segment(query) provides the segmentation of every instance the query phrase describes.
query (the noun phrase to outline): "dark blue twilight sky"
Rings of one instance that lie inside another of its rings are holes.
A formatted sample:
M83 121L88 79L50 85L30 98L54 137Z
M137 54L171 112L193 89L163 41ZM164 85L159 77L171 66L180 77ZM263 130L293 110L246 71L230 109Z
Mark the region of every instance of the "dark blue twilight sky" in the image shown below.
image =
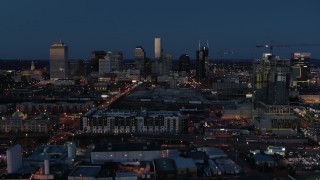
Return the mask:
M69 47L69 58L74 59L88 59L92 50L122 50L126 59L134 58L134 47L141 44L145 49L149 57L154 57L154 37L161 37L164 51L171 52L174 58L178 58L183 53L188 53L194 59L199 40L205 41L209 39L210 47L210 54L213 59L219 58L217 51L234 51L234 55L224 55L223 58L258 58L265 49L256 49L255 44L267 44L273 40L275 44L320 44L320 0L314 0L174 0L86 0L54 0L50 1L40 0L0 0L0 59L49 59L49 48L51 43L59 39L59 34L62 34L62 38ZM311 51L314 58L320 58L320 46L316 47L304 47L278 48L274 52L289 59L290 51Z

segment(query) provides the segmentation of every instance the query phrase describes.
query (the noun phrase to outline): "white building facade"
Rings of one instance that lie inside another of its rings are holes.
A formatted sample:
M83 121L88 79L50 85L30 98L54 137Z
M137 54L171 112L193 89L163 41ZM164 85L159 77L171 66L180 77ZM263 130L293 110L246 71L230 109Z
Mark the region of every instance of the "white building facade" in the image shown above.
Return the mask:
M143 112L121 111L111 110L107 111L97 110L91 110L81 117L80 126L80 130L86 133L111 133L115 134L142 133L172 133L174 134L179 133L183 133L184 131L185 118L178 112L174 111L153 111Z

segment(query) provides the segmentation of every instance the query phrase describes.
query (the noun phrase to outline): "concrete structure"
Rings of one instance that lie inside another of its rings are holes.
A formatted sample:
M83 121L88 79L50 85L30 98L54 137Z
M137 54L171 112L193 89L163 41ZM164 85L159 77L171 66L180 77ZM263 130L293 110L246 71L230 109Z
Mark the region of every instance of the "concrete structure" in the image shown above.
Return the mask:
M112 144L110 143L104 146L96 146L95 148L91 153L91 163L94 164L103 164L106 162L128 162L147 161L151 161L154 159L160 158L161 156L161 146L157 144L151 143L142 143L120 144Z
M12 147L7 150L7 170L9 174L11 174L17 172L22 166L22 150L21 145L17 145L19 144L16 145Z
M50 77L52 80L63 79L67 78L68 76L68 46L67 46L62 42L55 42L57 43L53 43L50 48Z

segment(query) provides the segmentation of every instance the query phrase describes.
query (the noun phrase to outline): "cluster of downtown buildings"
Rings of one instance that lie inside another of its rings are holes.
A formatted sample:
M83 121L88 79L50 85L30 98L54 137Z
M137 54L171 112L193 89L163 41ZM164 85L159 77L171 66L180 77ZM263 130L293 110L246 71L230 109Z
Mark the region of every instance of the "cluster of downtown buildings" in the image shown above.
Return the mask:
M86 76L93 72L97 73L101 76L111 73L118 73L128 68L124 68L123 55L122 51L93 51L91 57L91 61L68 61L68 46L62 42L56 42L51 45L50 50L50 77L52 80L73 78L75 76ZM129 67L135 75L141 75L145 77L149 75L156 75L160 76L165 75L169 75L172 70L172 54L163 51L160 38L155 38L155 53L154 61L146 56L146 52L142 46L137 46L134 51L135 52L134 63ZM199 48L196 52L196 79L199 81L203 81L206 76L206 69L208 70L210 61L208 45L201 47L199 41ZM179 71L184 71L189 73L191 69L191 61L188 54L182 54L179 59Z
M105 135L118 136L146 137L152 135L164 136L168 135L177 137L195 133L194 129L199 130L197 133L205 137L209 134L227 136L236 132L239 128L217 125L219 120L248 120L249 124L255 126L257 133L283 136L297 135L299 127L299 121L298 117L290 104L290 97L300 97L299 89L304 86L308 86L313 75L309 65L310 53L293 53L291 60L283 59L271 53L264 53L261 59L257 59L245 66L238 67L213 64L210 60L208 44L197 48L195 66L192 68L190 56L186 54L180 55L178 72L172 72L172 54L162 51L161 38L155 38L155 56L153 60L147 57L144 49L140 46L136 46L134 62L128 67L124 62L122 51L93 51L91 61L68 61L68 46L61 42L53 43L50 48L50 81L42 80L32 88L11 89L12 96L27 98L32 100L40 98L41 102L20 102L15 105L16 111L9 117L2 117L0 124L0 130L5 133L29 132L48 133L59 118L51 116L57 115L78 113L79 127L75 132L85 136ZM56 145L48 144L40 148L21 162L21 147L17 145L8 150L8 173L19 173L23 165L43 168L32 173L39 179L53 179L57 171L50 171L50 165L57 167L63 164L72 170L69 174L69 179L101 179L105 178L114 179L115 175L103 174L102 170L105 163L130 163L139 166L145 174L139 177L150 178L150 165L154 166L154 179L184 179L188 177L197 178L198 167L208 162L209 166L204 172L215 174L240 174L241 168L226 155L221 149L209 147L201 147L193 151L188 151L182 159L180 151L167 149L158 142L127 143L113 143L106 141L105 143L95 144L84 151L91 157L81 156L90 165L72 167L76 157L75 144ZM141 92L139 97L137 92L127 96L125 100L119 100L118 109L111 109L100 105L107 101L109 105L118 99L114 99L130 93L131 88L143 84L146 91L136 90ZM24 76L41 79L44 71L36 69L33 61L30 70L25 70L21 72ZM137 178L136 174L122 174L118 172L119 178ZM185 147L182 140L177 149ZM220 99L215 95L222 95L226 99ZM250 106L243 108L237 108L243 104ZM28 119L34 113L36 117ZM270 149L279 149L279 147L270 147ZM147 161L145 165L137 164ZM239 95L239 99L231 98ZM83 153L78 150L77 155ZM220 112L223 117L218 117ZM1 106L2 110L7 107Z
M138 81L166 83L172 88L176 88L180 85L189 83L189 87L199 86L200 82L215 93L226 95L240 94L252 98L252 108L251 117L256 126L265 133L275 134L280 133L296 134L298 127L298 120L293 115L293 111L289 104L289 98L299 86L307 85L310 81L310 53L293 53L291 60L286 60L269 53L263 54L262 58L253 61L252 69L240 71L236 68L229 72L223 67L214 66L210 60L208 44L200 47L196 51L196 58L195 67L191 68L191 59L186 53L179 58L179 72L172 72L172 57L170 53L163 52L160 38L155 38L155 56L153 61L147 57L144 49L140 46L136 46L134 62L130 67L124 67L122 51L93 51L91 61L68 61L68 46L61 42L53 43L50 48L50 81L45 83L53 83L60 91L59 87L71 87L75 85L74 79L80 80L80 84L91 79L96 79L92 84L93 91L102 92L111 91L112 86L121 81L134 82ZM171 114L163 110L157 118L153 118L154 124L143 123L140 127L141 122L148 122L149 114L137 111L126 114L127 108L122 112L115 113L98 111L94 113L88 113L94 105L95 98L66 98L60 100L68 102L43 102L39 103L27 102L17 104L16 108L25 113L45 112L52 113L68 113L87 112L81 119L81 131L93 133L127 133L138 132L150 133L157 132L174 133L185 132L186 123L178 111ZM34 62L32 62L31 69L22 71L22 75L35 78L40 78L43 71L35 68ZM16 129L15 126L9 127L11 117L2 122L4 133ZM33 96L29 89L23 89L27 93L14 89L11 93L19 98L20 93L26 96ZM117 124L118 120L111 120L107 118L123 119L123 124ZM56 100L56 96L41 95L49 99ZM173 117L174 121L170 123L164 119ZM17 126L21 126L24 121L20 120ZM119 90L112 90L117 94ZM40 80L39 84L44 82ZM140 114L148 114L143 116ZM33 129L41 129L34 127Z

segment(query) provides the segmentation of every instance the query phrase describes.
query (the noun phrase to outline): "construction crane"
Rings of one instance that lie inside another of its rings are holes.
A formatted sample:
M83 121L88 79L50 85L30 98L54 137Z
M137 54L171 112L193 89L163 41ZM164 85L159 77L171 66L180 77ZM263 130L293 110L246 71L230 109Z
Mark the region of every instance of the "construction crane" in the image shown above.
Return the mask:
M273 53L274 46L275 47L315 47L320 46L320 44L290 44L274 45L272 42L271 44L263 45L256 45L257 48L268 48L270 53L274 54Z

